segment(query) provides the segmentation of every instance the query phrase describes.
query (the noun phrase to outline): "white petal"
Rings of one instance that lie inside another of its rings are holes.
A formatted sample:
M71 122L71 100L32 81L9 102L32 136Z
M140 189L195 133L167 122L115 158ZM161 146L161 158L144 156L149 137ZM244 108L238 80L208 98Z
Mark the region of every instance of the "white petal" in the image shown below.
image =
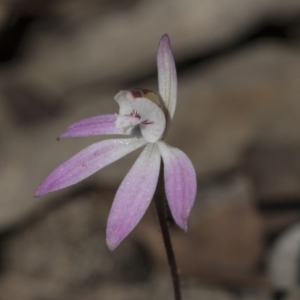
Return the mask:
M116 129L124 134L133 134L132 130L133 130L134 127L140 123L140 119L137 118L132 116L126 115L116 115Z
M163 134L166 126L166 120L165 115L161 108L150 100L146 98L137 98L132 104L132 108L138 112L141 116L140 125L141 132L143 136L147 141L151 143L155 142L159 140Z
M124 91L120 91L115 97L116 102L118 103L120 108L119 110L119 114L122 115L126 115L130 113L132 109L132 103L135 99L132 95L130 91L122 90Z

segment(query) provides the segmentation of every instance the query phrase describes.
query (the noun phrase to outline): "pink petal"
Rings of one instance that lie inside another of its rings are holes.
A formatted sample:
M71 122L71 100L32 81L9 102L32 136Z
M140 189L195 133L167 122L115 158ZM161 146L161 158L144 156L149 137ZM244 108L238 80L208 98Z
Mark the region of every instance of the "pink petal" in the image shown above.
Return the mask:
M158 80L159 92L161 96L165 103L166 107L168 110L171 118L173 118L176 106L177 96L177 81L176 68L172 51L169 36L166 34L161 37L159 44L157 55Z
M106 115L102 115L89 118L74 123L67 128L60 136L60 138L69 137L91 136L95 135L112 134L122 134L115 125L116 116L112 114L108 114Z
M155 191L159 174L160 164L160 154L157 148L156 144L148 144L126 176L120 186L115 197L108 220L107 231L107 244L110 250L114 250L120 243L133 229L141 219L150 203Z
M38 188L35 194L36 197L61 189L74 184L86 178L102 168L121 158L129 153L146 144L146 140L142 139L133 138L131 139L119 139L107 140L96 143L84 149L58 167L46 178Z
M187 231L187 220L194 202L196 194L197 186L195 170L189 158L181 150L169 146L162 142L157 142L158 146L163 159L164 167L165 190L169 206L173 217L178 226Z

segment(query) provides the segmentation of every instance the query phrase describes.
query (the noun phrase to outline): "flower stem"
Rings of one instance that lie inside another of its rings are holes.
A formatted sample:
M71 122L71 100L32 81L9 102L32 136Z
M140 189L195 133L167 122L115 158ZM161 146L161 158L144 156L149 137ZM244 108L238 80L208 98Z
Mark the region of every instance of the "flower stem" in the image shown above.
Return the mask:
M181 295L180 282L177 265L172 245L170 235L169 229L166 212L166 201L164 188L163 175L163 163L161 163L161 168L157 187L156 192L154 198L160 226L163 238L165 248L168 260L170 270L172 278L174 293L174 300L181 300Z

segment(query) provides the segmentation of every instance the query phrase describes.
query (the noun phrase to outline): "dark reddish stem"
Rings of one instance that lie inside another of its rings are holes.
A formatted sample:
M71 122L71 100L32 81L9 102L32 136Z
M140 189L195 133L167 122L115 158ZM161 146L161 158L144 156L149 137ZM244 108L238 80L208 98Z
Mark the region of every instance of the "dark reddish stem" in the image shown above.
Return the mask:
M159 221L163 238L165 248L167 256L173 284L174 292L174 300L182 300L181 295L180 282L177 265L172 245L167 218L166 209L166 201L164 188L163 173L163 163L161 163L161 169L159 177L157 189L154 198Z

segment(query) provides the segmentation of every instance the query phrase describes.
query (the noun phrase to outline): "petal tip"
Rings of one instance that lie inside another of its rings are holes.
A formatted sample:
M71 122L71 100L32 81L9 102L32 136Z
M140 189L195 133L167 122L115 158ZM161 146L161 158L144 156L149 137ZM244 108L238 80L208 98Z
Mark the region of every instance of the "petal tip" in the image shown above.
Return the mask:
M37 191L34 195L34 198L38 198L42 196L43 195L39 195L41 194Z
M114 251L118 246L120 243L120 241L118 241L114 238L107 237L106 242L107 245L110 251Z
M177 224L180 228L186 232L187 232L187 228L188 230L187 225L187 220L181 220L183 221L178 221Z
M62 133L62 134L58 136L56 140L59 141L63 138L67 137L68 136L64 133Z
M59 141L63 138L70 137L69 132L69 130L68 129L72 126L70 126L60 134L56 139L58 141Z
M170 43L170 38L168 34L166 33L160 38L160 42L166 42Z
M50 193L58 190L62 188L63 187L59 187L59 185L57 185L53 179L54 179L54 175L53 177L51 173L38 187L34 195L35 198L40 197Z
M69 127L64 131L57 137L57 141L58 141L63 138L70 137L71 137L68 128L69 130Z
M35 198L38 198L48 193L44 191L43 190L40 186L36 191L34 195Z
M159 45L158 52L165 51L167 50L164 49L168 49L167 51L170 51L171 47L171 43L170 38L168 34L164 34L160 39L159 41Z
M38 188L35 193L34 196L36 198L43 196L51 192L53 190L51 190L43 185L45 184L43 182Z

